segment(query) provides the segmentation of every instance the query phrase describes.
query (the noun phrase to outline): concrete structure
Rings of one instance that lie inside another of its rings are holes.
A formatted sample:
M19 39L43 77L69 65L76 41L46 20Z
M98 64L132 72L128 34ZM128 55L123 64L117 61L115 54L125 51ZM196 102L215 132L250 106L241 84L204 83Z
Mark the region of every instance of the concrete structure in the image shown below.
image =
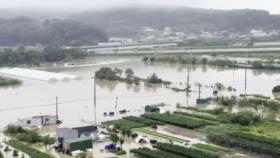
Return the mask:
M60 128L56 130L56 135L59 139L68 140L78 138L78 131L70 128Z

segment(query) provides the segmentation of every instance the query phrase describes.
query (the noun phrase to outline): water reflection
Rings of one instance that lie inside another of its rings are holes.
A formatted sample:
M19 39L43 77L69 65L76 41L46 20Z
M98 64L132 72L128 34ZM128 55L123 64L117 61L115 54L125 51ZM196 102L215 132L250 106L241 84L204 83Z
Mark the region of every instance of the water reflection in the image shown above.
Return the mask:
M53 84L31 80L24 79L23 85L16 87L0 88L0 99L2 103L0 109L30 105L37 105L53 103L56 95L61 101L78 100L88 98L92 98L93 90L93 80L89 77L93 77L94 71L103 66L114 68L117 67L123 69L132 68L137 76L145 78L155 72L161 78L168 81L185 84L187 79L187 69L191 67L190 76L190 83L193 90L197 91L198 87L194 83L200 83L203 85L212 85L218 82L222 82L226 87L231 86L238 90L232 94L237 95L244 92L244 69L222 67L180 64L156 63L153 64L141 62L141 57L100 57L96 58L90 58L80 62L90 63L101 62L105 60L127 60L127 62L102 65L96 65L81 67L65 67L45 69L46 71L67 73L83 77L82 81L58 82ZM165 88L161 85L145 86L143 82L138 85L134 84L130 85L123 82L116 82L96 79L98 98L97 102L98 118L98 122L111 119L115 119L115 117L104 117L102 112L114 111L115 105L115 97L119 96L119 109L126 109L132 112L127 115L140 115L143 111L144 106L150 104L154 104L163 102L167 103L168 107L172 109L179 103L183 106L196 106L196 99L199 97L197 92L191 93L187 99L185 92L175 92ZM248 70L248 87L247 92L250 93L260 94L272 97L271 89L277 84L276 78L280 78L280 73L276 71L269 71L264 73L264 70ZM85 100L87 101L60 105L61 117L66 125L79 125L81 119L92 121L92 100ZM17 118L34 116L42 112L42 114L54 114L55 111L53 107L44 107L46 108L29 109L18 111L10 111L2 114L5 119L5 123L16 121ZM213 90L209 88L202 87L201 97L207 97L212 96ZM264 108L263 114L274 118L276 114ZM201 108L212 109L218 107L215 105L197 105ZM228 110L242 110L242 108L228 107ZM222 92L222 94L230 95L232 93ZM274 94L273 96L280 97L278 94ZM90 107L87 109L83 108L86 106ZM258 113L262 112L259 108Z
M96 79L96 85L100 87L101 88L105 88L112 92L113 91L114 91L116 87L116 86L120 83L116 81L112 81L104 80Z

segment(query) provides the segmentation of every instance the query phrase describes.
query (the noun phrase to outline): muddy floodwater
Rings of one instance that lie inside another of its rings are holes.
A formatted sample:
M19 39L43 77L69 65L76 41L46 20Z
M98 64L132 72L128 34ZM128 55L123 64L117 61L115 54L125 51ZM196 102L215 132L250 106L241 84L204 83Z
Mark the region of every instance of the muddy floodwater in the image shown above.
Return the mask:
M51 65L40 69L46 71L74 75L81 77L81 80L73 80L65 82L61 81L51 83L47 82L21 78L23 82L22 86L4 88L0 88L0 121L2 127L8 123L14 122L19 118L29 117L37 115L55 114L55 108L54 103L57 95L59 102L59 117L63 122L62 126L71 126L69 127L84 125L91 123L94 119L93 102L93 76L95 71L104 66L111 67L117 67L122 69L133 68L135 75L144 78L153 73L155 73L162 79L173 82L181 86L185 84L187 79L187 71L188 65L184 65L163 63L146 64L141 61L141 57L96 57L55 66ZM220 82L227 86L231 86L237 89L237 92L231 92L234 94L244 93L244 87L245 73L244 69L226 68L207 66L196 66L191 68L190 73L190 78L191 88L194 92L187 98L185 92L175 92L162 86L157 86L147 87L141 84L139 86L116 82L96 80L97 88L97 123L107 120L116 119L119 117L127 115L138 115L142 113L145 105L165 102L167 104L164 108L167 110L174 110L178 102L182 105L195 106L195 102L198 95L198 88L197 83L203 84L201 97L211 97L213 89L208 88L218 82ZM268 96L273 96L271 90L276 85L280 83L280 71L274 70L247 70L247 93L262 94ZM103 116L103 112L115 112L116 98L118 96L117 110L121 110L125 109L129 111L127 114L110 117Z

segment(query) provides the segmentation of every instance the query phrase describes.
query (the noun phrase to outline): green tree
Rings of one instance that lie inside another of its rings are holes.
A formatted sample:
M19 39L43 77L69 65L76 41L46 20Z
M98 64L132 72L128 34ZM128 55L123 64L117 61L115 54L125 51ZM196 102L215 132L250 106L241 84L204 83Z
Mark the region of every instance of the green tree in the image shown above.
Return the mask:
M127 68L125 71L126 77L130 79L133 78L134 74L134 72L131 68Z
M202 58L202 64L205 65L207 64L208 60L207 58Z
M123 71L122 69L116 68L115 67L114 72L120 76L122 75Z
M45 149L47 150L48 146L55 143L55 139L54 138L49 136L49 135L42 137L41 139L44 145L45 145Z
M145 62L146 62L150 59L146 56L145 57L144 56L142 60Z
M4 158L3 154L0 150L0 158Z
M122 149L122 145L124 144L125 140L122 138L120 138L119 140L121 147L121 151Z
M111 137L111 141L116 145L119 140L119 136L116 134L112 134Z

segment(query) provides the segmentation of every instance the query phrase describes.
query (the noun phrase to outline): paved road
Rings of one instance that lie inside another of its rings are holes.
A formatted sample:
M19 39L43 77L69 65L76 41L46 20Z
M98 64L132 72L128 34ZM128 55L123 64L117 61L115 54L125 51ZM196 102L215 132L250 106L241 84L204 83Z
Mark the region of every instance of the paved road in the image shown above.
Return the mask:
M117 51L119 52L111 51L99 51L94 53L99 54L147 54L156 53L160 54L177 53L184 54L184 53L188 54L195 53L222 53L249 52L275 52L279 51L280 53L280 47L268 47L270 48L265 47L263 47L258 48L226 48L200 49L180 49L182 48L174 49L165 49L147 50L135 50ZM89 53L90 52L94 50L88 49Z

